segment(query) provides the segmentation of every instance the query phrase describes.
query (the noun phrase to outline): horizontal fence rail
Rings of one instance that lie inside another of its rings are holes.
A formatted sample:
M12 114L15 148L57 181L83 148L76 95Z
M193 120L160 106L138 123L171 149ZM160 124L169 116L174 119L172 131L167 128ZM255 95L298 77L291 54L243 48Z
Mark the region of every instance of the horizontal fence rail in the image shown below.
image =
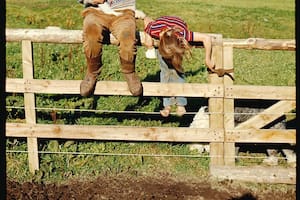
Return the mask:
M49 138L53 139L57 138L64 139L91 139L100 140L143 141L150 141L181 142L228 142L251 143L295 143L296 139L295 130L264 129L256 130L226 130L226 138L224 138L224 129L192 128L178 127L174 128L162 127L144 127L96 126L88 125L90 126L82 125L56 125L34 124L35 125L16 123L7 123L6 126L7 129L6 136L11 137L26 137Z
M222 129L217 130L207 129L188 128L180 127L173 128L165 127L131 127L109 126L96 126L88 125L90 126L82 125L47 125L37 124L33 125L16 123L7 123L7 136L16 137L36 137L40 138L81 139L108 140L139 141L156 141L179 142L177 141L186 142L224 142L224 134Z
M143 82L144 96L180 96L197 97L201 96L206 97L223 97L223 93L224 93L222 85L203 84L173 83L165 83ZM80 80L44 80L32 79L28 80L24 79L7 79L6 92L14 92L23 93L27 92L31 93L58 94L80 94L79 92ZM95 90L94 95L127 95L131 96L126 82L118 81L98 81Z
M58 27L48 27L45 29L12 29L6 28L6 42L19 42L23 40L29 40L33 42L48 43L82 43L82 30L68 30L62 29ZM296 50L296 40L292 39L269 39L259 38L237 39L233 39L227 38L229 39L224 38L222 42L224 46L230 46L235 48L250 49L275 50ZM105 43L110 43L114 44L117 43L116 39L111 35L105 38ZM137 31L138 35L143 34L143 32L138 32ZM210 34L211 36L215 36L217 34Z
M65 30L55 27L49 27L45 29L6 29L6 42L22 42L23 78L6 78L6 93L23 93L26 123L6 123L6 137L22 137L27 138L29 167L32 172L39 169L38 150L38 138L53 139L80 139L103 140L169 142L210 143L210 170L212 174L221 177L239 179L233 173L240 170L244 172L250 169L236 167L224 174L225 167L231 167L235 165L235 143L283 143L296 144L296 129L283 130L277 129L263 129L266 125L283 116L296 108L296 87L282 86L235 85L229 77L219 77L215 74L209 74L209 84L185 83L171 83L143 82L144 96L179 96L208 98L209 107L209 127L205 128L177 127L142 127L120 126L72 125L48 124L36 124L35 94L72 94L79 95L80 80L54 80L34 79L32 42L45 43L82 44L82 30ZM227 39L218 34L210 34L213 38L213 58L216 64L216 68L233 68L233 48L269 50L296 50L295 40L287 39L267 39L259 38L237 39ZM256 114L246 121L234 126L234 99L278 100L275 104L261 112ZM126 82L118 81L97 81L94 95L126 95L131 96ZM295 168L287 169L290 177L278 175L273 171L269 173L266 167L263 178L250 178L259 182L268 182L269 177L278 176L276 180L269 180L271 182L295 183ZM107 35L103 43L115 45L119 42L111 35ZM144 33L137 31L137 39ZM250 175L255 176L255 173Z
M294 100L296 96L295 91L295 87L281 86L265 86L243 85L238 85L224 86L220 84L208 84L186 83L163 83L143 82L144 96L176 96L199 97L212 97L242 99L288 100ZM26 93L57 94L79 94L80 80L55 80L33 79L15 79L7 78L6 83L6 92ZM131 95L126 82L116 81L101 81L97 82L94 94L97 95ZM260 93L257 92L258 86Z

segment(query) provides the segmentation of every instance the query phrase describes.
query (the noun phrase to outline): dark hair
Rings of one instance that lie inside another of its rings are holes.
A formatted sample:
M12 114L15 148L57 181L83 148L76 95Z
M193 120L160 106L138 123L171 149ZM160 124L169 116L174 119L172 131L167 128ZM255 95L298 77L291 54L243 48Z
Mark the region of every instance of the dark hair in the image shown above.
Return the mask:
M161 55L167 63L168 64L175 68L175 70L181 73L184 71L182 66L183 56L188 54L191 55L191 48L189 44L186 40L186 39L180 36L180 30L175 28L169 28L161 32L160 37L158 49Z

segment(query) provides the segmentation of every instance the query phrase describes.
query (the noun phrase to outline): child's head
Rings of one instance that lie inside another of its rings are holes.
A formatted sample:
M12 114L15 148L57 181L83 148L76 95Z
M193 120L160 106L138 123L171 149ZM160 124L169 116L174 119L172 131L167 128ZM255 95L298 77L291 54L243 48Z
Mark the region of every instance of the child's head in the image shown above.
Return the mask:
M180 30L175 28L168 28L160 33L159 47L158 48L159 52L164 59L167 63L172 65L178 72L183 73L183 69L182 65L183 57L187 51L191 55L190 46L186 40L181 36L180 35Z

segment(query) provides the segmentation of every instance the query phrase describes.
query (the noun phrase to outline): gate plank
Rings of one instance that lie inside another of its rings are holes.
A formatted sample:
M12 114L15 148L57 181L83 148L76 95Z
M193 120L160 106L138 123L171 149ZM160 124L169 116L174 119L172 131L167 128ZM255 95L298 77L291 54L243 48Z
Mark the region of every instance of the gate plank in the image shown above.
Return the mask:
M280 101L270 107L266 109L260 113L252 117L246 121L236 126L236 129L259 129L265 126L282 116L286 113L289 112L296 107L296 102L294 101L286 101L282 100L284 101Z
M296 168L288 168L276 166L277 167L267 166L248 166L250 167L242 166L233 167L231 166L211 166L210 168L210 172L212 176L212 177L220 179L233 180L235 180L247 182L270 183L296 184Z
M28 40L23 40L22 43L22 53L23 75L25 79L33 79L34 75L33 66L33 59L32 42ZM28 154L29 169L31 173L33 173L39 169L38 149L38 145L37 138L35 137L29 137L27 138ZM24 93L24 100L25 114L26 122L29 124L34 124L36 123L35 102L35 97L34 93Z

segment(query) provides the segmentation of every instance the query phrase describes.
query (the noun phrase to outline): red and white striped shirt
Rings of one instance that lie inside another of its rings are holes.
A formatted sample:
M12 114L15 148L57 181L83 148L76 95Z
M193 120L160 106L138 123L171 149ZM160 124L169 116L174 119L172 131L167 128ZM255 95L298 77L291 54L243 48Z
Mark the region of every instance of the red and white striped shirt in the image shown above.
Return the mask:
M159 35L161 31L165 30L167 28L179 28L180 32L180 35L186 39L188 41L193 41L193 32L188 30L187 24L180 18L179 17L171 16L162 16L153 21L148 24L144 31L150 35L152 37L156 39L159 39Z

